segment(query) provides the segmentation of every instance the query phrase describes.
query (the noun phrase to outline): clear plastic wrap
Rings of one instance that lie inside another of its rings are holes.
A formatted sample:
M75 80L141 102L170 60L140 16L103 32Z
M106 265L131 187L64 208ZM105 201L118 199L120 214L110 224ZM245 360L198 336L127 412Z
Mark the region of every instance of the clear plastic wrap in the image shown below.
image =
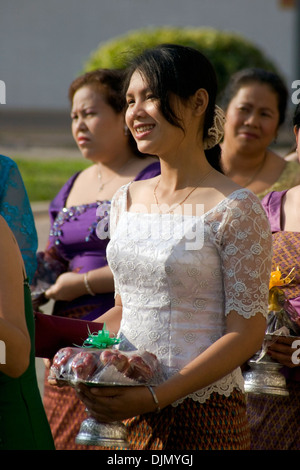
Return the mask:
M83 382L95 386L109 386L121 385L125 386L150 385L155 385L159 383L161 379L159 363L155 355L146 351L121 351L116 348L104 348L104 349L85 347L67 347L59 350L54 357L52 365L50 369L49 380L55 379L58 384L68 383L74 385L79 382Z

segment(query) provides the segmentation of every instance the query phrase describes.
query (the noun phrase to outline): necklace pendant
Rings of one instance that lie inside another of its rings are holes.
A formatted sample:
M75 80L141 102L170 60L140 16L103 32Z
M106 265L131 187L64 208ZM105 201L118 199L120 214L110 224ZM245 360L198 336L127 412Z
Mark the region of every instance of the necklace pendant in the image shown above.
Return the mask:
M104 187L104 186L103 182L99 187L98 192L102 191Z

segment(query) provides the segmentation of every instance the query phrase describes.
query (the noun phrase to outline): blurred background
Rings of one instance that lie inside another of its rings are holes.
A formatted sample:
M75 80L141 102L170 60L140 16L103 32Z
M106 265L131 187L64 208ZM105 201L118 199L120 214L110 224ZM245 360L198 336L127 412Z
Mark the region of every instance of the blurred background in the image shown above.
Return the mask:
M141 28L173 27L184 28L211 28L221 32L237 33L260 49L263 54L272 61L286 81L289 90L293 93L292 85L295 80L300 80L300 56L299 52L300 38L300 0L206 0L84 0L0 0L0 86L4 84L0 90L0 153L13 158L18 164L25 182L34 213L39 239L39 251L44 248L48 237L49 223L47 212L49 201L68 178L85 164L71 136L69 109L67 95L69 84L84 68L90 56L102 44ZM290 117L282 128L278 140L283 149L290 147ZM42 360L37 359L39 383L42 391L44 370ZM49 303L44 311L52 310ZM291 110L293 105L290 99Z
M1 0L0 9L0 78L6 85L6 104L0 104L0 151L13 157L16 151L29 151L33 157L36 153L35 147L44 148L43 155L47 156L49 148L61 148L77 152L70 133L69 108L67 93L69 84L82 70L91 53L102 43L137 29L163 26L208 28L237 33L249 40L271 59L286 80L290 90L294 80L300 79L299 48L299 0L214 0L147 0L55 0Z

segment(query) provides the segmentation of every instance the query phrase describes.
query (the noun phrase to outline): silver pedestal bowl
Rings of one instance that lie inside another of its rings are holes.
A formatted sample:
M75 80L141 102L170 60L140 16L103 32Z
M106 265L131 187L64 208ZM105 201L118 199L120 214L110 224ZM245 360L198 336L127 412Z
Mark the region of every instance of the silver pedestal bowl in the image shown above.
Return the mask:
M91 445L107 447L122 447L120 448L128 447L127 436L127 431L125 426L122 422L102 423L99 422L93 418L89 417L83 421L81 425L80 430L76 438L76 444L87 445Z
M264 357L262 360L258 361L252 358L248 363L250 370L244 373L245 387L245 393L262 394L285 396L290 396L286 386L286 381L284 376L279 370L282 369L282 365L268 357Z

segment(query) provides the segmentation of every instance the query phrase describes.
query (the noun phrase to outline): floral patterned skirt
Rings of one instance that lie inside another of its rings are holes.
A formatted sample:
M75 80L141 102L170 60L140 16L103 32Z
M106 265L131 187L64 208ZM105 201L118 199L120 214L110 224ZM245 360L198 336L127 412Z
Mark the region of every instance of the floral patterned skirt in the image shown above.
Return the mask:
M159 414L151 413L145 414L125 421L129 436L129 450L167 450L172 451L195 450L250 450L250 435L246 412L245 396L236 390L228 398L215 393L204 404L188 399L176 407L170 406L163 409Z

